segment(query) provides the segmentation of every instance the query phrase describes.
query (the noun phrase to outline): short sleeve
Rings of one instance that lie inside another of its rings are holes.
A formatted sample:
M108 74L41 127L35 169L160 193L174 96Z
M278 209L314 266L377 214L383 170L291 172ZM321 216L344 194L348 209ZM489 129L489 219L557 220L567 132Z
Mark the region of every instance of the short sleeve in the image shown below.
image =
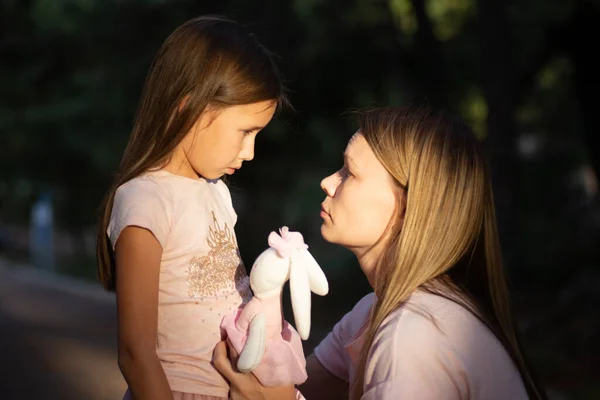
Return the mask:
M114 249L118 238L125 227L130 226L135 226L147 229L154 235L164 249L166 244L170 226L169 219L169 213L171 206L171 202L165 192L155 181L148 177L138 177L128 182L119 187L116 192L109 224L107 229L107 233Z
M350 378L350 372L351 360L345 348L346 345L353 339L365 322L369 314L375 294L371 293L361 299L350 312L345 315L334 327L333 329L314 350L314 354L318 361L331 373L344 381L348 382Z
M382 324L375 337L370 350L365 375L365 391L361 399L370 400L435 399L446 399L450 400L468 398L468 387L466 373L456 354L444 333L430 320L424 316L406 309L397 311Z

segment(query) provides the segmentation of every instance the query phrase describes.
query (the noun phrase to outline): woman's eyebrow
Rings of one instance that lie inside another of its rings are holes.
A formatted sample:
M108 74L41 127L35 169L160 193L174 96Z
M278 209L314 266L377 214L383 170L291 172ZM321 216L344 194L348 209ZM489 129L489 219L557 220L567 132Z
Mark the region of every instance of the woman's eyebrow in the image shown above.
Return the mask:
M356 163L352 157L351 157L346 153L344 153L344 162L352 165L355 169L359 169Z

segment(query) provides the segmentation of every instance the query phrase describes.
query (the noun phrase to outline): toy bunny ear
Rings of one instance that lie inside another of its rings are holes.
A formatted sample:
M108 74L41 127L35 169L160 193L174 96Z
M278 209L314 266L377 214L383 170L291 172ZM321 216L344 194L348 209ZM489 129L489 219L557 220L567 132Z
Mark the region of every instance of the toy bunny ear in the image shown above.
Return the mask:
M311 322L311 291L318 295L325 296L328 292L328 282L322 270L312 255L305 249L300 251L295 251L291 259L290 272L290 287L292 306L296 324L296 328L302 339L305 340L309 337Z
M310 316L311 310L311 294L308 271L302 259L298 257L300 253L295 249L294 253L290 260L290 296L297 330L301 338L305 340L309 337L311 320Z
M327 278L317 262L309 251L301 251L298 255L302 262L306 267L310 288L312 292L318 295L323 296L327 294L329 289Z

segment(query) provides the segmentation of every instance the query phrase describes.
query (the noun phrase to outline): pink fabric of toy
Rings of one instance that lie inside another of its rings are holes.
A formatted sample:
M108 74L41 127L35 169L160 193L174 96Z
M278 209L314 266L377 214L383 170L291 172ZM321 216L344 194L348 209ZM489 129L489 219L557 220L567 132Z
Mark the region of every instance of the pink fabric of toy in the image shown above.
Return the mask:
M240 308L235 312L225 316L221 325L233 347L239 354L243 349L247 339L249 325L255 315L261 312L265 314L267 322L265 352L261 363L253 372L262 385L267 386L296 385L305 382L307 378L305 358L300 337L296 330L283 319L282 314L280 293L276 295L262 300L255 297L246 304L244 308Z
M280 229L280 235L274 232L271 232L268 238L268 243L270 247L276 250L280 257L285 258L291 257L293 250L305 250L309 247L304 243L303 236L298 232L291 232L290 234L288 227L284 227Z

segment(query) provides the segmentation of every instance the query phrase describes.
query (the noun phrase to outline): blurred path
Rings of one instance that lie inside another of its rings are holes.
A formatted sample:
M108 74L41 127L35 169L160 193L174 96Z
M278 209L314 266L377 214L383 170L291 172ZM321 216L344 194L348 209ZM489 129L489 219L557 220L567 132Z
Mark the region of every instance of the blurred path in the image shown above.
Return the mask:
M104 400L121 399L126 387L117 365L116 350L116 312L113 296L102 291L99 286L53 275L25 267L10 267L0 258L0 397L4 400L38 399L53 400Z

